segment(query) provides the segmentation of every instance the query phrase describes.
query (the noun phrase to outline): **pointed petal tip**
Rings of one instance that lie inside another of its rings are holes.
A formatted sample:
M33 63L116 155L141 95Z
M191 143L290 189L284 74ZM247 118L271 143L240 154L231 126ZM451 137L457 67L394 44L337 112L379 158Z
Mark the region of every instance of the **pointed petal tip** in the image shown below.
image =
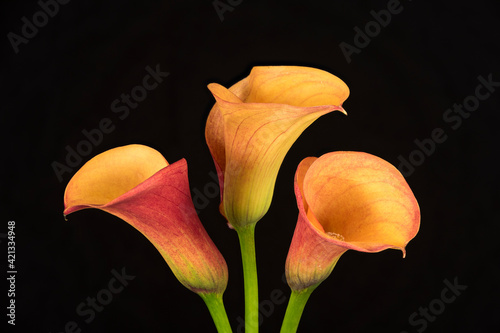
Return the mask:
M403 248L397 248L402 251L402 255L404 259L406 256L406 250L403 246Z
M207 87L212 94L216 100L217 103L242 103L238 96L237 96L229 90L227 89L223 86L219 84L215 83L211 83L207 85Z
M68 215L77 211L83 208L82 206L68 206L70 207L65 207L65 209L63 211L63 216L66 222L67 220L68 222L67 216L68 218Z
M209 83L207 86L207 87L211 92L213 88L219 84L215 83Z
M212 94L216 97L220 94L219 91L226 88L217 83L211 83L207 85L207 87Z

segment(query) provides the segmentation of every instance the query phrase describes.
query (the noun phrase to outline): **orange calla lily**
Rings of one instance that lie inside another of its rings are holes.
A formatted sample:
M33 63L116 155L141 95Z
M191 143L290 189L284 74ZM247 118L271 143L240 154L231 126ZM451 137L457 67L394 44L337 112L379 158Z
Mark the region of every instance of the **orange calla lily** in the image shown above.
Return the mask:
M418 204L412 192L401 173L391 164L380 158L366 153L356 152L334 152L323 155L319 158L311 157L305 159L299 164L295 177L295 190L299 212L298 220L286 262L286 274L288 283L293 291L299 291L316 286L329 276L340 256L349 249L365 252L378 252L389 248L400 249L405 256L405 246L417 234L420 223L420 212Z
M153 149L142 145L130 145L109 150L98 155L86 163L73 177L68 184L64 195L65 215L87 208L97 208L121 218L142 233L158 250L172 270L177 279L187 288L201 295L212 294L222 294L226 288L228 277L228 272L225 260L212 241L199 220L192 202L187 175L187 162L183 159L170 165L160 153Z
M284 158L291 146L304 130L319 117L334 110L345 112L341 105L349 95L349 90L346 84L334 75L318 69L292 66L272 66L267 67L254 67L249 76L227 89L217 84L207 86L217 100L209 115L206 127L206 139L217 169L221 191L221 212L233 227L242 227L256 223L268 210L271 202L277 174Z

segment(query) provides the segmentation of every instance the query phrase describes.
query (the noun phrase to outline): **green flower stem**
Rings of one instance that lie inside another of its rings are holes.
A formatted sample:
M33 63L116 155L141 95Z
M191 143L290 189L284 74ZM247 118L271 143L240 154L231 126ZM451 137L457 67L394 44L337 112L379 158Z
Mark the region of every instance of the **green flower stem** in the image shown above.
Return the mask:
M254 232L256 223L240 228L236 228L238 235L241 249L244 278L245 310L245 333L257 333L259 330L259 315L258 292L258 285L256 261Z
M223 303L222 294L218 294L214 293L206 294L201 293L199 294L204 301L208 308L217 329L218 333L232 333L232 331L227 315L225 308Z
M319 284L307 288L303 290L299 291L292 291L283 322L282 324L281 333L296 333L303 311L308 300L311 294L314 290Z

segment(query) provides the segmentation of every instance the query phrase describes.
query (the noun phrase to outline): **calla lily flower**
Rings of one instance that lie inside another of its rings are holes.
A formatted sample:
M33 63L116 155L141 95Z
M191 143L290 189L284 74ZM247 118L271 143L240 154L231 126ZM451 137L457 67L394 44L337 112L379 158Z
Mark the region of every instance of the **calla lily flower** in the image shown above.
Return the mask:
M314 288L329 276L340 256L349 249L364 252L372 253L391 248L401 250L405 257L405 246L417 234L420 223L420 210L416 199L401 173L391 164L380 158L366 153L356 152L334 152L323 155L319 158L311 157L305 159L299 164L295 177L295 191L299 212L298 220L286 262L286 278L293 292Z
M220 187L221 202L220 210L232 226L236 228L254 224L263 217L268 210L271 202L277 174L284 158L291 146L304 130L319 117L335 110L345 113L341 105L349 95L349 90L346 84L336 76L318 69L292 66L271 66L267 67L254 67L249 76L227 89L217 84L210 84L208 87L217 101L209 115L206 127L206 139L217 169Z
M180 282L187 288L199 294L203 297L207 294L215 294L222 295L227 285L228 273L226 262L212 241L199 220L192 202L187 175L187 162L183 159L170 165L160 153L153 149L142 145L129 145L109 150L91 159L75 174L68 184L64 195L65 215L87 208L97 208L121 218L140 232L155 246Z

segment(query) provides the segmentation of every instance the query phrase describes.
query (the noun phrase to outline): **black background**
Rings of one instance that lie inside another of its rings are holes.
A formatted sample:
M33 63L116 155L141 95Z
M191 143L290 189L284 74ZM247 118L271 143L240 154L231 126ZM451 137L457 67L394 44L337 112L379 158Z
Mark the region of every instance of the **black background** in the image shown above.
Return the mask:
M303 65L324 69L342 78L352 91L344 106L350 116L333 113L322 117L307 129L291 149L281 167L271 210L257 226L256 237L261 300L268 300L275 288L288 297L290 291L282 279L284 263L297 218L293 184L294 169L303 158L338 150L369 151L398 166L400 156L407 159L417 147L414 141L428 139L435 128L442 128L447 138L406 178L421 206L422 220L419 235L407 246L407 258L392 250L376 254L346 252L329 278L313 294L306 307L299 332L494 332L498 326L498 214L494 207L498 200L498 169L495 156L498 151L496 135L500 91L495 91L455 130L443 118L444 111L475 93L479 75L499 82L498 26L499 12L494 1L457 2L401 1L402 10L348 63L339 46L342 41L354 45L355 27L362 29L373 18L369 11L386 9L388 1L242 1L220 19L211 1L72 1L59 7L59 12L15 53L7 33L21 34L23 15L30 19L40 8L36 1L3 1L2 5L1 122L2 128L1 233L6 234L8 220L16 220L16 329L21 332L63 332L67 322L75 321L82 332L209 332L216 331L202 299L179 284L155 248L136 230L111 215L92 209L73 214L67 223L62 217L64 188L76 169L64 174L60 183L51 166L54 161L65 164L66 146L74 148L85 138L81 131L96 129L103 118L110 118L115 126L81 163L108 149L136 142L158 149L170 163L186 157L189 167L191 189L203 192L215 169L204 139L205 120L214 101L205 85L214 82L229 86L246 76L254 65ZM198 215L226 259L231 272L225 299L229 319L236 333L244 312L240 254L236 235L218 213L219 198L214 196ZM141 83L147 66L156 67L171 74L122 120L110 110L112 101ZM136 277L88 324L74 309L107 286L114 268ZM468 287L432 321L412 327L408 317L441 297L445 279ZM261 332L278 332L287 302L265 313ZM2 277L6 275L7 239L0 238ZM7 321L7 286L2 278L2 324Z

